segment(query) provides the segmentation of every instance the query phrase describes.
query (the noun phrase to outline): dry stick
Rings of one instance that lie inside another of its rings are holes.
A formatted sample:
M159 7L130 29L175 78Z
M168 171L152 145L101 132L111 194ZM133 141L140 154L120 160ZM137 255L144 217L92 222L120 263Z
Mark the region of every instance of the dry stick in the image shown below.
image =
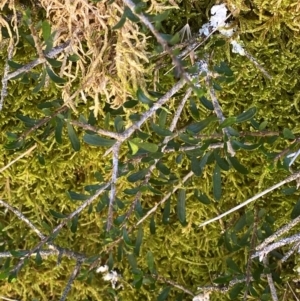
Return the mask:
M160 45L163 46L164 49L169 55L172 59L174 66L179 70L181 75L184 80L192 86L193 86L188 75L185 71L180 61L173 53L168 44L162 37L159 32L155 29L153 25L147 17L142 13L136 13L136 7L135 3L130 0L123 0L123 1L132 11L140 20L152 33L155 37Z
M268 74L268 73L257 61L251 54L246 51L244 51L245 55L259 70L270 80L272 79L272 76Z
M71 288L74 281L78 275L81 268L82 262L83 262L82 260L78 260L76 263L76 265L69 279L65 289L63 293L61 299L60 297L60 301L65 301L67 297L67 295Z
M77 215L93 202L94 200L98 198L98 196L110 185L110 181L101 188L90 198L88 199L80 206L73 212L69 215L56 227L54 229L51 234L43 239L27 254L21 259L20 260L18 264L10 271L12 272L16 272L21 268L24 263L25 259L42 247L51 237L52 236L58 234L58 233L71 219Z
M300 242L300 234L297 234L292 236L281 240L268 246L257 252L250 257L254 258L259 257L259 259L263 258L270 252L278 248L288 244L296 243Z
M256 207L255 209L255 220L253 226L252 234L250 242L250 253L248 259L246 271L246 288L244 294L243 300L246 301L247 299L249 287L251 280L251 269L252 263L251 254L253 253L256 241L256 234L258 222L258 211Z
M296 301L300 301L299 300L293 290L288 281L287 283L290 289L296 300Z
M111 181L111 187L109 201L109 205L107 223L106 231L109 232L112 226L113 222L113 207L115 199L116 191L116 185L118 173L119 154L121 143L122 142L118 142L114 144L112 153L113 159L113 165Z
M117 140L119 140L121 139L121 135L118 133L112 132L105 130L101 129L97 129L97 128L91 125L76 121L68 121L73 125L82 128L86 130L89 130L96 133L101 135L106 136L113 138Z
M0 299L1 299L9 301L20 301L22 300L13 299L1 296L0 295Z
M215 91L212 85L210 76L207 75L206 78L206 83L209 90L212 101L213 107L214 107L214 111L217 116L219 120L219 123L223 122L225 119L225 118L222 111L221 106L220 106L216 96ZM230 141L228 141L227 144L228 151L231 156L233 157L235 156L235 152L232 146ZM227 128L224 128L223 131L227 136L229 138L231 136Z
M6 165L0 169L0 173L1 173L12 165L19 160L28 154L32 151L38 146L36 144L34 145L29 149L10 162Z
M283 258L281 258L280 262L285 262L295 251L295 250L299 248L300 244L300 242L296 243L295 243L293 247L285 254Z
M192 295L190 296L195 296L191 291L171 280L167 279L164 277L153 274L152 277L160 281L162 281L171 285L174 287L175 287L183 291L187 294Z
M186 102L190 96L192 92L192 88L189 88L185 94L185 95L177 108L176 113L175 111L174 117L169 128L170 131L173 132L180 117L182 111ZM136 196L129 209L124 220L124 221L121 226L122 227L133 211L137 202L140 198L141 196L141 192L139 191L136 195ZM154 163L150 166L149 170L146 175L142 185L146 185L148 182L150 178L150 176L152 172L156 167L156 165L159 160L160 159L155 159ZM161 152L164 152L165 149L167 144L172 138L169 136L170 137L165 137L162 143L163 146Z
M4 99L7 95L8 78L8 74L9 70L8 60L11 60L13 55L14 46L14 42L13 38L11 38L9 43L8 50L8 57L5 64L3 77L2 80L2 86L0 102L0 111L2 110Z
M261 197L266 194L276 189L285 184L300 178L300 172L293 174L282 181L261 192L244 202L235 207L216 217L205 222L200 224L199 227L206 225L218 220L239 209L245 206Z
M42 63L46 62L46 58L39 58L29 63L13 72L8 74L6 78L6 80L9 80L17 76L23 72L27 72L29 71L36 66ZM59 54L66 48L70 45L70 41L68 41L56 47L55 47L50 51L46 53L45 52L45 57L52 58L53 58Z
M278 301L278 299L275 286L272 278L272 274L271 273L267 273L269 274L266 274L268 282L270 288L271 294L273 301ZM267 268L268 266L268 260L267 255L263 260L264 267Z
M64 105L61 107L55 112L52 115L48 117L46 117L41 120L35 125L21 135L20 136L18 139L19 140L23 140L23 139L34 131L36 130L49 121L55 117L59 114L63 112L68 109L68 107Z
M26 224L38 235L40 239L45 239L46 237L32 222L23 215L20 211L8 204L2 200L0 200L0 205L4 206L5 207L12 212L21 220ZM76 260L86 257L82 254L76 253L70 250L59 247L51 243L47 243L50 249L49 251L42 251L40 252L44 252L44 256L49 255L56 255L60 253L64 254L68 257L78 259ZM4 253L0 253L0 257L12 257L6 255L6 252L2 252ZM9 251L8 254L10 254Z
M136 226L140 225L145 220L153 213L156 211L159 206L166 202L171 195L175 193L178 189L182 187L182 186L189 178L193 176L193 172L191 171L183 178L181 183L173 188L171 192L167 193L163 199L159 202L151 209L148 211L146 215L137 222Z
M122 133L120 138L119 141L122 142L126 141L135 131L135 130L139 130L143 123L148 119L163 105L176 93L185 85L185 80L181 79L163 96L156 102L154 104L151 108L142 115L139 121L138 121ZM112 150L112 148L111 148L105 152L104 156L108 155Z
M267 246L269 244L280 237L280 236L289 231L289 230L300 222L300 216L298 216L298 217L294 219L280 229L264 240L263 243L262 243L256 247L257 252L258 251L261 250Z

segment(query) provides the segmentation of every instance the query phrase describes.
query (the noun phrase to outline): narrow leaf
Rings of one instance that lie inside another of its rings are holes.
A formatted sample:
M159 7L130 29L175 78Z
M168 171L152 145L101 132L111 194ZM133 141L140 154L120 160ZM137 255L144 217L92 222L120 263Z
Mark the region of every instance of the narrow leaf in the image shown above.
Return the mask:
M83 139L86 143L91 145L96 146L110 147L114 145L116 141L111 139L104 138L97 135L85 134L83 138Z
M47 65L46 68L47 73L52 81L58 84L61 84L66 82L66 80L62 78L61 78L54 73Z
M124 25L126 21L126 17L124 13L121 18L117 24L112 27L112 30L116 30L122 28Z
M163 210L163 214L162 221L164 225L165 223L165 225L169 223L170 211L170 199L168 199L165 203L165 205Z
M217 119L217 117L215 116L209 116L209 117L202 121L195 123L192 124L187 127L187 130L191 131L191 132L196 134L203 130L204 129L212 122L216 121Z
M79 201L83 201L89 198L90 196L82 194L79 194L75 192L71 191L67 191L67 193L68 197L72 200Z
M295 139L295 136L292 132L292 131L287 128L284 128L283 131L283 135L285 139Z
M136 143L139 147L149 152L153 152L151 153L157 152L158 148L158 145L157 145L153 143L144 142L142 143Z
M141 88L138 88L137 92L137 96L138 100L145 104L151 105L153 104L152 100L149 99L142 90Z
M221 198L222 193L221 178L221 174L220 167L216 164L214 169L213 178L213 193L215 200L219 201Z
M144 178L146 175L148 171L148 169L143 169L139 171L135 173L134 173L127 177L127 179L128 181L133 183L134 182L144 179Z
M76 233L78 225L78 215L76 215L72 220L71 228L71 232L74 233Z
M185 209L186 203L186 192L184 189L180 189L178 193L177 200L177 215L179 220L182 225L185 225L186 223L186 207Z
M62 144L62 132L64 123L63 120L58 117L55 118L56 123L55 132L55 139L57 143Z
M153 255L151 251L148 251L146 257L148 268L151 274L155 272L154 267L154 259Z
M37 251L35 261L37 265L41 265L43 260L42 259L42 258L39 251Z
M242 174L248 174L248 171L246 167L239 163L237 159L234 157L230 157L229 155L228 159L229 161L236 170Z
M50 36L51 32L51 27L48 21L44 20L42 24L42 35L45 42Z
M253 107L249 109L236 117L236 120L238 123L252 119L255 115L257 110L256 107Z
M167 287L163 289L157 298L157 301L162 301L166 300L168 296L171 289L171 287Z
M220 124L220 128L224 128L230 126L235 123L237 122L237 118L235 117L229 117L227 118Z
M295 205L291 213L291 218L293 219L299 216L300 214L300 198Z
M136 240L134 252L135 252L136 256L139 256L141 244L142 244L143 236L143 228L141 224L138 229L137 238Z
M153 123L152 122L151 127L155 133L159 135L160 136L166 137L167 136L171 136L172 134L172 132L170 130L166 129L163 128Z
M154 216L152 216L150 220L150 232L153 236L156 232L156 228Z
M53 217L60 219L68 217L67 216L61 213L55 211L51 209L49 211L52 216L55 216Z
M67 123L67 129L69 138L71 142L72 147L74 150L75 151L79 151L80 149L80 142L73 127L70 123Z

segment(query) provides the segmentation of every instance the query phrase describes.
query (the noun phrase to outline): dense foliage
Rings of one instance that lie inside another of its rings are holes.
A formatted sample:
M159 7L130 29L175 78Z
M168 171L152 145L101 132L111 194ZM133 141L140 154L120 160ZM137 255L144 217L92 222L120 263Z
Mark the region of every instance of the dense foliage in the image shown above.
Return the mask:
M1 49L0 69L2 76L0 111L1 174L0 219L0 297L28 300L156 300L279 300L294 300L299 291L299 235L294 227L300 216L298 157L300 130L298 123L300 89L299 72L300 44L299 40L300 6L297 0L257 1L228 0L224 5L228 10L227 32L234 28L234 33L230 36L212 26L211 9L219 4L212 1L109 1L67 0L13 1L7 0L0 3ZM252 201L222 217L218 216L253 197ZM198 32L205 22L210 25L208 37ZM233 40L246 52L233 51ZM203 223L217 216L217 221Z

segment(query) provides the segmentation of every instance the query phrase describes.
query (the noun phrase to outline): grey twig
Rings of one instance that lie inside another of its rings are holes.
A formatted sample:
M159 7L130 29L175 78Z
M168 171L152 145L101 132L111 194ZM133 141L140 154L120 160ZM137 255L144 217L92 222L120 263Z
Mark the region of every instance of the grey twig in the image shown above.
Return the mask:
M111 187L109 201L109 205L107 223L106 231L109 232L112 226L113 220L113 207L115 199L116 191L116 185L118 173L119 153L121 142L118 142L114 144L112 153L113 159L113 164L111 182Z
M108 183L104 184L93 196L88 199L80 206L73 212L62 221L58 226L53 229L51 234L48 236L42 239L34 248L29 251L29 253L24 256L19 262L11 271L12 272L17 272L21 268L24 263L25 259L29 257L35 252L41 248L51 237L56 235L68 222L69 221L77 215L93 202L94 200L98 198L101 193L107 188L109 187L110 183L109 181Z
M266 274L270 290L272 298L273 301L278 301L278 299L275 286L273 280L272 275L273 274L269 273L267 274ZM267 268L268 266L268 257L266 256L263 260L264 267Z
M200 224L199 227L209 224L224 217L233 212L241 208L258 199L264 195L280 187L285 184L300 178L300 172L293 174L282 181L257 194L246 201L233 208L222 214L216 217L205 222Z
M292 247L284 256L284 257L279 261L284 262L298 249L300 245L300 242L296 242L298 243L295 243Z
M79 259L76 263L75 267L69 279L65 289L63 293L61 299L60 297L60 301L65 301L67 297L67 295L71 288L74 281L78 275L82 264L82 261L80 260Z
M24 72L28 72L29 71L33 68L40 64L44 63L46 60L46 58L39 58L31 62L11 73L7 74L6 80L9 80L15 77ZM45 52L45 57L52 58L53 58L59 54L66 48L70 45L70 41L68 41L64 43L56 47L55 47L50 51L46 53Z

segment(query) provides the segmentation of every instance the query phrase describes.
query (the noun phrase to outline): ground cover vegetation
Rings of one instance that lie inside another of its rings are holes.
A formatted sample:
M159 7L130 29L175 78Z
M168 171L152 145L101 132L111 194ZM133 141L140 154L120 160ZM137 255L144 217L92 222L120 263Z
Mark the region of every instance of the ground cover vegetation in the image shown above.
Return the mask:
M300 129L298 123L300 92L299 72L300 62L300 4L295 0L244 1L240 0L215 1L155 0L145 2L139 1L56 0L24 1L3 0L0 5L0 68L1 72L0 127L1 154L0 173L0 298L7 300L74 300L299 300L299 253L300 241L299 228L300 214L298 156Z

